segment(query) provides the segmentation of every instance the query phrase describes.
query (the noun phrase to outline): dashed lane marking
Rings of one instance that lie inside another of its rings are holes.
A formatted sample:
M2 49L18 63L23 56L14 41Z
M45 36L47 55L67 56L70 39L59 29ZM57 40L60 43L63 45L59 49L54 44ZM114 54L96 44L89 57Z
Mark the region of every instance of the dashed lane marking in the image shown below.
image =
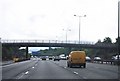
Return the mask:
M87 77L83 77L83 79L87 79Z
M21 76L18 76L17 80L18 79L19 79L23 77L24 75L24 74L23 72Z
M66 68L68 67L63 67Z
M25 74L27 75L29 72L30 71L26 71Z
M34 65L37 66L37 64Z
M34 69L36 67L31 67Z
M74 71L73 73L78 75L78 73Z

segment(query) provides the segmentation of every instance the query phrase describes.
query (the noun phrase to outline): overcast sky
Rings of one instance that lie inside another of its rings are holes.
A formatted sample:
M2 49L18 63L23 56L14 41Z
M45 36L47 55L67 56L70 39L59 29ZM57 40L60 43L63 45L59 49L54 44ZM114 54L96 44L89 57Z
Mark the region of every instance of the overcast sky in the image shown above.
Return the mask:
M112 38L113 43L117 37L118 25L118 0L0 0L0 37L3 39L30 39L49 40L66 40L66 31L62 31L68 29L72 30L67 32L67 39L70 40L79 40L79 18L74 16L74 14L79 15L81 16L86 15L86 17L81 17L80 36L81 41L90 41L97 42L99 38L100 40L101 38L102 42L105 37L109 37Z

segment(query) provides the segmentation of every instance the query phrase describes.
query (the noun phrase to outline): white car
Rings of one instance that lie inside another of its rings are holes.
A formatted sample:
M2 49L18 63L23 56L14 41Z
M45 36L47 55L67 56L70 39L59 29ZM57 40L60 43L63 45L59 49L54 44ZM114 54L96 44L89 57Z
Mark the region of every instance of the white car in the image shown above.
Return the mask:
M87 56L86 57L86 61L89 62L91 61L91 58Z
M59 56L61 60L66 60L68 58L64 55L66 54L63 54L59 55Z
M55 60L59 61L60 59L60 57L58 56L54 56L54 61L57 61Z
M118 59L118 55L114 56L113 55L112 60L117 60ZM120 56L119 54L119 58L120 60Z
M99 57L94 57L94 61L101 61L101 58Z

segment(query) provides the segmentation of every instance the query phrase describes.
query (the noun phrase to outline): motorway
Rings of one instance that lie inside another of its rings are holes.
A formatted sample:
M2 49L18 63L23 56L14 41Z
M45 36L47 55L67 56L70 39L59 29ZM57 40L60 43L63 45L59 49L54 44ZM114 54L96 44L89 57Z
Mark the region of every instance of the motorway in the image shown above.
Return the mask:
M32 59L27 61L21 62L19 62L3 66L2 67L2 79L118 79L118 66L114 65L101 64L91 63L87 63L87 67L85 68L81 68L77 67L69 68L66 66L66 60L55 61L51 60L42 60L38 58L34 59Z

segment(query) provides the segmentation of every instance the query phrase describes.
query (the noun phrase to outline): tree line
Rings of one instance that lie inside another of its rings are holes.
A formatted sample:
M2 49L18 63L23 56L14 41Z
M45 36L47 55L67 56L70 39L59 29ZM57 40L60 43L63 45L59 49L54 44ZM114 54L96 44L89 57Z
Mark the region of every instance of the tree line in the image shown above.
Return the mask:
M116 49L96 49L90 48L92 49L88 48L90 49L80 48L70 48L72 49L62 47L60 48L56 48L52 49L52 48L38 51L40 52L39 55L58 55L63 54L68 55L71 51L82 50L86 52L87 56L92 57L90 58L95 58L93 57L98 56L102 58L103 59L111 59L114 54L115 56L118 52L118 50ZM102 42L100 39L94 44L102 44L100 43L105 44L118 44L118 38L116 38L116 42L113 43L111 38L109 37L105 37Z

